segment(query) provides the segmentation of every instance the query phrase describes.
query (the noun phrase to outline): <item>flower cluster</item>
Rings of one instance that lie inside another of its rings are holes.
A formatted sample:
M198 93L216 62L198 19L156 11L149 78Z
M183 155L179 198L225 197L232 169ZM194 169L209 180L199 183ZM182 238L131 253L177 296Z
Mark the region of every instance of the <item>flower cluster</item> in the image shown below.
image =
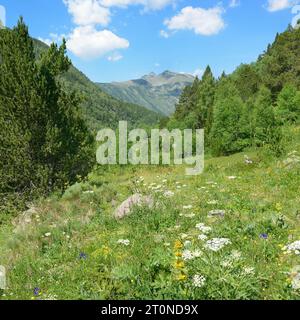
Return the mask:
M207 226L203 223L200 223L196 225L196 228L200 230L201 232L205 234L209 233L212 229L211 227Z
M225 246L231 244L231 241L227 238L214 238L212 239L207 241L204 247L215 252L219 251L220 250Z
M202 255L202 251L200 250L190 251L192 250L184 250L182 254L183 261L184 260L192 260L192 259L200 257Z
M193 278L193 285L198 288L200 288L204 286L206 281L206 278L204 276L200 275L195 275Z
M129 246L130 242L128 239L119 239L117 243L120 244L122 244L126 246Z
M284 251L287 251L287 253L292 253L293 251L296 255L300 255L300 240L296 241L288 245L283 248Z

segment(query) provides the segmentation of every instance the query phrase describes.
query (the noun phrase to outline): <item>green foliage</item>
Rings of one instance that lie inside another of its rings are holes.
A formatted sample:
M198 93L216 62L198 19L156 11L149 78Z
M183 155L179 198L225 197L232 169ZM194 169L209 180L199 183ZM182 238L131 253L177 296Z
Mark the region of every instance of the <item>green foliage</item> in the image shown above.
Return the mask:
M246 107L239 95L237 90L234 85L229 79L221 80L216 93L216 102L214 112L213 124L210 139L213 154L218 155L228 155L235 152L241 151L248 143L243 140L248 138L247 135L247 118Z
M90 171L93 161L93 139L79 111L80 99L74 91L67 93L56 79L70 68L71 62L65 55L66 46L64 41L60 48L53 44L47 51L43 53L39 62L35 60L34 44L28 33L28 29L21 18L15 28L0 30L0 55L1 59L0 70L0 171L1 178L0 189L2 201L10 193L17 194L28 199L35 193L47 193L56 188L63 189L66 183L75 183L78 174L84 176Z
M278 96L277 100L276 115L281 124L288 123L293 123L297 122L300 118L300 91L298 91L295 87L290 85L286 85L282 90Z

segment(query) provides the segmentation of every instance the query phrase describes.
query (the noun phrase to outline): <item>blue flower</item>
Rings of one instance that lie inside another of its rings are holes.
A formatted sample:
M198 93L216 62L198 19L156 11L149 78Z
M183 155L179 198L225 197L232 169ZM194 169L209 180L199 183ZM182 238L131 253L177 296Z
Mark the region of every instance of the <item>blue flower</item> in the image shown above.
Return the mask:
M261 235L260 233L260 238L264 239L268 239L268 234L264 233L263 233Z
M81 252L79 255L79 259L85 259L83 260L87 259L87 255L85 253Z
M36 287L37 288L34 288L33 292L35 296L38 296L40 292L40 288Z

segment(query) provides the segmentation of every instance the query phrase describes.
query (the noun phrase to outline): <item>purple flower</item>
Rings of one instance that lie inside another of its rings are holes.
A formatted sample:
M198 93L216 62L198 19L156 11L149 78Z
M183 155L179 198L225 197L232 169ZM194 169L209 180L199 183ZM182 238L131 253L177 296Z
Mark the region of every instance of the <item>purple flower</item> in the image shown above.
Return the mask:
M80 260L81 259L85 259L83 260L87 259L87 255L85 253L81 252L79 255Z
M40 292L40 288L36 287L37 288L34 288L33 292L35 296L38 296Z
M259 235L261 236L259 237L262 239L266 239L264 240L268 239L268 234L264 233L263 233Z

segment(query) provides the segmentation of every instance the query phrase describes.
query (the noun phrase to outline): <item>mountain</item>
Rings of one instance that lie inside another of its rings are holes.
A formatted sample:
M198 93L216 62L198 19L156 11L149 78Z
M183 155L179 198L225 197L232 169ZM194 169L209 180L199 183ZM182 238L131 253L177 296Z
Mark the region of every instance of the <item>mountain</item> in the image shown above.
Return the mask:
M151 73L139 79L131 80L124 82L100 83L98 84L104 91L118 99L143 106L150 110L161 113L165 115L169 115L174 112L175 106L184 87L191 84L194 79L193 75L172 72L170 71L166 71L160 74Z
M81 72L72 65L68 72L61 78L61 82L63 83L67 90L75 90L82 94L84 100L82 104L83 113L90 128L94 130L99 130L100 128L107 127L116 128L119 120L127 120L131 126L137 126L152 125L157 123L161 117L158 113L149 110L136 104L121 101L111 96L105 92L96 84L90 80ZM35 48L37 57L38 58L43 51L47 50L48 46L39 40L34 39Z

